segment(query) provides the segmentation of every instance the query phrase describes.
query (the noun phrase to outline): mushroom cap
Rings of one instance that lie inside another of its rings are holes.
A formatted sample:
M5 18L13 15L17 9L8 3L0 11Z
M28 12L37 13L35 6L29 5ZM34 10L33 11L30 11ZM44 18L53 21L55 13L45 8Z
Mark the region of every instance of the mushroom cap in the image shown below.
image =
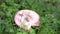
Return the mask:
M26 22L24 24L28 26L39 26L39 19L40 19L40 16L35 11L32 11L32 10L21 10L19 11L15 14L14 20L15 22L18 26L21 26L23 22L23 21ZM24 19L26 20L24 21ZM26 18L26 19L25 18Z

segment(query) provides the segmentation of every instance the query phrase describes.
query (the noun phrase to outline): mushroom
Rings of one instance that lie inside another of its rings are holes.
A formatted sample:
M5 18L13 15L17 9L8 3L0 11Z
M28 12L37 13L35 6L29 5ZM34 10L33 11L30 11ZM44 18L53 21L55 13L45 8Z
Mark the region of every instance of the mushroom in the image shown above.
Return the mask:
M40 17L39 16L35 11L29 10L22 10L18 11L15 15L14 20L17 25L22 28L28 30L32 27L30 26L39 26L39 21Z

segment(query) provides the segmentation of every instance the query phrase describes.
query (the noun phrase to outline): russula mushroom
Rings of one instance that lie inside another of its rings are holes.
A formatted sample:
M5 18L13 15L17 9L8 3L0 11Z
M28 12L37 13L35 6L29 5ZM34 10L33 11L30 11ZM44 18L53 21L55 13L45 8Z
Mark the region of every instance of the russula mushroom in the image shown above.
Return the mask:
M17 12L14 18L15 23L20 27L24 29L25 29L29 30L31 27L32 26L39 26L39 19L40 19L39 15L35 12L31 10L21 10Z

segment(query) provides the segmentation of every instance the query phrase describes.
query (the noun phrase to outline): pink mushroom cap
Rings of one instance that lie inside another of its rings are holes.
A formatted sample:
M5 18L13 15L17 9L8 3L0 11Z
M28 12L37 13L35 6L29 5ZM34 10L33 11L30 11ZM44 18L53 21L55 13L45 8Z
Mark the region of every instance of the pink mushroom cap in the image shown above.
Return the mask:
M21 26L23 22L23 19L24 17L28 17L27 21L25 22L27 25L27 27L30 23L32 27L33 26L39 26L39 21L40 17L35 11L29 10L22 10L18 11L15 15L14 19L15 23L19 26ZM22 17L23 15L23 18Z

